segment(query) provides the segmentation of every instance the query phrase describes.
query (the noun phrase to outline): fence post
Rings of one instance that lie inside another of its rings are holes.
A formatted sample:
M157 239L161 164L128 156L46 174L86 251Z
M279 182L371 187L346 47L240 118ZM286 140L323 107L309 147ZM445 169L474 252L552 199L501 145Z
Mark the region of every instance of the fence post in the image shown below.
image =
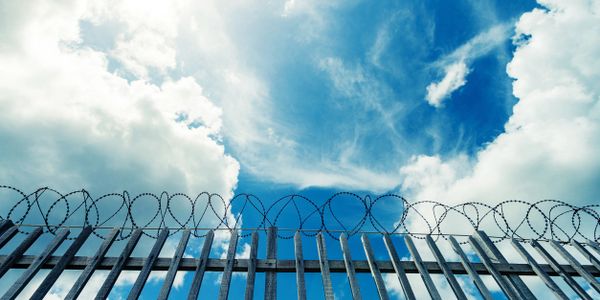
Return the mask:
M276 266L277 250L277 227L272 226L267 229L267 259L273 262ZM277 273L274 271L266 272L265 279L265 285L264 300L271 300L276 299L277 295Z

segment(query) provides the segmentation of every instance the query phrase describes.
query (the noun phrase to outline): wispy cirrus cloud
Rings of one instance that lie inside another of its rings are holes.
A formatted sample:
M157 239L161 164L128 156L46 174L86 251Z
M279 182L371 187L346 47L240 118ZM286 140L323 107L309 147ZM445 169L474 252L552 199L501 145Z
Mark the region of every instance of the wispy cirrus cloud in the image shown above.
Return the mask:
M459 61L446 66L444 70L445 74L443 78L438 82L433 82L427 86L426 90L427 92L426 99L429 104L435 107L442 107L442 101L449 97L452 93L467 83L466 77L470 72L464 60Z
M496 25L474 37L449 54L441 58L433 63L433 68L438 70L439 73L444 74L442 78L438 81L431 82L426 88L426 101L431 105L438 108L443 106L443 101L449 98L453 92L464 86L467 82L466 78L470 71L469 66L475 60L480 57L488 54L501 44L509 40L512 25L508 24Z

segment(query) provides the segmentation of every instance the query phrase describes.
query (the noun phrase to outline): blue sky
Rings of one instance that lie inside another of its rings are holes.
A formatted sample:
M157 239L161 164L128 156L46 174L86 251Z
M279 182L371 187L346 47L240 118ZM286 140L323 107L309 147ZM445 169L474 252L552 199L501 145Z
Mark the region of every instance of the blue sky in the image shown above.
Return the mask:
M303 38L291 33L301 31L307 20L294 18L283 25L281 30L266 30L262 43L255 49L250 48L251 59L248 63L261 69L271 86L270 97L273 103L273 119L284 134L281 138L291 140L293 147L280 146L283 153L277 151L278 145L268 144L262 150L265 156L283 156L282 163L317 162L312 167L316 173L322 168L318 166L318 161L346 168L375 172L393 177L411 156L421 154L447 157L461 153L474 154L501 133L516 100L511 92L511 80L506 73L506 66L514 49L510 38L514 30L511 26L520 14L532 8L536 4L524 2L506 7L491 2L485 9L466 2L449 4L440 3L403 2L397 5L364 3L357 3L332 11L324 9L327 19L316 37ZM483 43L475 45L468 61L469 74L463 79L469 83L448 95L443 108L436 108L426 102L426 87L444 76L445 61L454 51L495 26L504 26ZM255 164L249 159L250 168L244 169L244 153L235 147L235 139L228 140L225 136L225 145L231 145L232 155L242 158L241 179L247 171L250 179L261 180L261 174L253 174ZM398 188L400 179L385 186L376 187L381 191ZM297 179L281 177L274 180L290 184L298 184ZM238 190L245 190L243 178L239 183ZM307 179L306 185L323 185ZM247 27L256 26L252 18ZM485 15L480 12L489 9Z
M533 7L533 2L505 7L491 3L486 8L464 2L448 7L437 4L426 5L419 2L405 2L397 5L360 3L334 8L324 7L320 16L290 17L284 21L280 29L266 30L259 35L261 42L255 49L249 48L250 58L246 63L258 70L269 85L270 115L255 115L259 119L269 119L269 141L254 143L252 149L238 146L236 136L224 139L232 154L240 159L242 178L247 171L250 176L262 181L266 177L283 184L368 189L382 191L398 188L402 177L397 172L414 155L423 154L427 155L454 156L458 153L473 154L500 134L516 100L511 93L511 80L504 71L514 48L510 38L513 32L511 25L521 13ZM442 110L425 102L428 84L443 79L445 66L457 59L453 53L489 31L494 31L480 43L475 42L465 54L469 72L463 79L470 83L447 95ZM262 27L258 20L251 19L242 28ZM367 183L361 184L354 173L367 175ZM297 169L276 171L276 163ZM311 18L324 20L311 22Z
M227 3L220 1L135 1L111 2L75 1L55 2L0 3L0 168L0 183L31 191L46 186L65 192L85 188L94 195L127 190L134 195L143 192L183 192L193 195L206 191L222 194L226 200L239 193L251 193L268 202L298 192L320 203L338 191L352 191L361 195L400 194L412 201L435 200L451 205L470 200L492 204L509 199L527 200L559 199L575 205L594 203L600 190L600 104L599 19L600 3L582 0L496 1L283 1ZM380 210L384 223L393 225L401 208L393 203ZM340 201L339 212L349 219L359 215L353 203ZM253 216L246 216L243 224L251 224ZM234 203L232 213L240 212ZM518 219L520 211L510 212Z

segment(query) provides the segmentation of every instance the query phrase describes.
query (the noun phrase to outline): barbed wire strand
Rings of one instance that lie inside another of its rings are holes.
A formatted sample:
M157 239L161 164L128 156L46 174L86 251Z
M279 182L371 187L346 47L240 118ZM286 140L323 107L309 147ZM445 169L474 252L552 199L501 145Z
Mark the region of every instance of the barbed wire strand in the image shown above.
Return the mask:
M407 234L420 239L427 235L445 238L449 235L466 236L462 231L486 230L495 242L511 238L542 241L553 240L566 243L572 240L600 241L600 204L576 206L563 201L548 199L530 202L519 200L505 200L492 205L481 202L466 202L452 205L437 201L420 201L410 202L400 195L388 194L372 197L349 192L339 192L319 203L301 194L286 195L268 204L253 194L239 194L227 199L218 194L203 192L193 197L183 193L142 193L132 197L129 192L105 194L95 198L84 189L63 194L49 187L39 188L31 193L26 193L12 186L0 185L0 206L7 215L0 215L0 219L10 220L19 227L19 232L27 234L26 227L42 226L46 232L54 234L58 228L80 228L91 225L95 237L104 238L102 230L116 227L121 229L120 240L129 238L134 229L143 228L146 236L156 238L160 229L169 228L172 235L185 229L191 229L194 236L201 237L209 230L239 230L243 232L242 237L247 237L254 231L263 231L272 226L278 226L278 239L291 239L296 230L307 236L314 236L321 232L336 240L341 232L351 236L361 233ZM390 210L397 213L390 217Z

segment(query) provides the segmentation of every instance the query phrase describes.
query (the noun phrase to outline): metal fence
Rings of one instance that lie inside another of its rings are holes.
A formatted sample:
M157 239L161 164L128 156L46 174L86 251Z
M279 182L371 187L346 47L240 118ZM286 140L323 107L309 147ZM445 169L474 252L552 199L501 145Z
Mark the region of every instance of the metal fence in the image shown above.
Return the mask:
M25 255L26 251L44 234L44 226L29 228L28 234L19 234L19 226L8 220L1 220L0 225L0 249L10 242L17 244L8 254L0 256L0 277L5 275L10 269L25 269L12 283L1 299L15 299L42 269L50 270L30 298L42 299L50 290L64 270L79 270L78 276L65 299L74 299L78 297L96 270L109 270L108 275L97 292L96 299L106 299L113 288L121 272L125 270L138 271L136 280L129 292L128 299L137 299L147 281L151 271L161 270L168 271L156 299L168 299L177 271L193 272L193 278L188 293L188 299L197 299L206 272L214 271L222 273L217 299L228 299L233 272L246 272L245 299L252 299L256 289L263 288L255 286L257 273L265 273L264 299L273 299L277 297L277 273L295 273L298 299L307 299L306 273L317 273L321 275L325 300L334 298L331 273L346 273L353 299L389 298L382 274L386 273L395 274L406 299L415 299L415 287L409 282L407 274L419 274L429 295L434 299L444 299L432 278L431 274L442 274L457 299L466 299L466 293L457 280L457 275L467 275L483 299L493 299L499 296L482 281L482 275L491 275L505 296L510 299L535 299L536 296L522 280L522 276L538 276L557 298L566 299L573 291L582 299L591 299L592 295L574 278L581 277L595 292L600 292L600 285L596 277L600 276L599 246L595 241L581 242L571 240L570 245L584 256L587 261L579 261L565 248L565 244L552 240L542 242L534 240L510 239L511 244L527 263L510 263L484 231L475 231L471 236L461 236L461 243L452 235L423 235L425 241L435 260L425 261L415 244L415 238L407 234L393 234L385 233L370 235L359 233L366 260L351 259L358 253L351 253L346 232L337 236L343 259L332 259L328 257L325 240L327 236L321 232L314 235L318 249L318 259L310 260L304 258L301 232L297 231L293 236L294 248L294 259L278 259L278 228L273 226L266 228L266 252L263 260L258 258L259 240L259 230L254 230L250 235L250 254L248 258L236 258L236 248L241 237L239 228L230 230L230 240L225 259L211 257L211 249L215 234L214 230L207 231L198 257L184 257L184 253L194 229L184 227L174 255L168 258L158 256L171 232L166 227L159 230L149 254L143 257L131 257L132 252L145 232L142 228L133 229L126 239L126 243L118 256L106 256L123 228L114 228L106 235L93 256L77 256L78 251L95 230L92 226L83 226L73 238L68 237L72 230L68 227L54 228L52 240L37 255ZM371 273L378 295L361 293L356 273ZM440 238L447 238L460 261L448 261L438 246ZM371 242L375 238L382 238L389 257L384 260L376 260ZM392 241L399 237L404 242L411 256L410 260L401 259ZM527 243L544 258L544 263L537 262L522 244ZM548 252L547 247L553 248L569 264L561 264ZM479 259L474 259L466 253L463 242L468 243ZM553 276L559 276L572 291L567 291L556 283ZM67 247L62 255L54 255L60 246Z
M85 190L62 193L49 187L26 193L14 187L0 185L0 261L0 278L6 279L8 270L21 269L17 279L3 282L7 287L2 299L22 297L35 280L43 279L30 297L40 299L47 295L65 270L79 270L66 299L76 299L97 271L108 272L96 294L97 299L107 299L123 271L136 271L137 278L129 291L129 299L139 298L153 270L168 271L156 298L165 299L170 295L177 272L194 273L187 299L197 299L207 271L221 273L218 299L229 297L233 273L246 273L245 299L251 299L256 294L264 294L265 300L277 297L277 273L296 273L297 298L305 300L310 293L305 282L305 274L320 274L325 299L333 299L332 273L346 274L352 298L389 298L382 273L395 274L405 298L416 299L416 291L425 289L432 299L442 299L439 282L433 283L440 273L456 298L463 299L473 292L485 300L504 296L511 299L535 299L535 293L523 281L522 276L536 276L558 299L574 296L589 300L600 293L598 279L600 275L600 203L578 206L557 200L541 200L533 203L517 200L507 200L492 205L480 202L469 202L452 205L433 201L409 201L398 195L365 196L341 191L319 202L301 195L288 195L272 201L265 201L251 194L238 194L228 199L217 194L203 192L195 196L178 193L112 193L95 196ZM211 252L216 233L230 233L229 244L223 260ZM159 256L169 237L175 238L180 236L173 258ZM509 262L513 257L499 250L499 241L510 242L514 251L523 259L521 263ZM374 290L361 291L357 273L372 274ZM203 238L197 257L184 257L185 248ZM236 257L236 249L241 240L250 244L250 257ZM83 255L82 246L93 239L98 240L94 255ZM150 252L139 257L133 256L134 250L143 240ZM409 282L407 274L418 274L423 284L417 287ZM293 242L293 251L277 250L283 240ZM258 273L264 274L264 290L254 287ZM303 252L314 251L314 246L307 248L301 244L315 239L317 252L307 256ZM460 283L466 277L476 291L466 291ZM404 243L400 252L395 247L393 241ZM385 215L389 207L396 209L392 215ZM361 244L348 244L359 237ZM490 286L489 276L495 281L496 286ZM284 259L291 251L294 259ZM259 246L266 252L259 255ZM346 214L351 206L352 216ZM331 253L339 254L332 260Z

